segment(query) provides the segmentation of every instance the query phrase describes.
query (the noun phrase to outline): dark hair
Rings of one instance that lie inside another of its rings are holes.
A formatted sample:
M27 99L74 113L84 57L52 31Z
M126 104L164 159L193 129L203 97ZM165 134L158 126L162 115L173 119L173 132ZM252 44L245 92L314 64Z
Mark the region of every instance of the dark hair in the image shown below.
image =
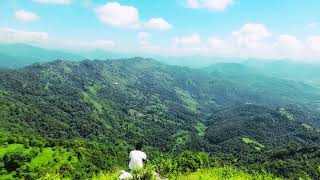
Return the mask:
M142 150L143 144L140 142L139 142L135 145L135 149L138 150Z

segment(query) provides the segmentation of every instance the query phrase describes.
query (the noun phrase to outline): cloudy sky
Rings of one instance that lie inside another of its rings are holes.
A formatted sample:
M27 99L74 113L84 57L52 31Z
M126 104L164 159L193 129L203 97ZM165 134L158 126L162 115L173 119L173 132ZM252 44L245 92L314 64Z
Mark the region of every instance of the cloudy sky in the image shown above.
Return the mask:
M219 57L231 57L282 58L320 60L320 0L314 0L179 0L116 0L112 1L106 0L0 0L0 43L26 43L55 49L86 50L101 49L111 51L129 52L176 56L201 55Z

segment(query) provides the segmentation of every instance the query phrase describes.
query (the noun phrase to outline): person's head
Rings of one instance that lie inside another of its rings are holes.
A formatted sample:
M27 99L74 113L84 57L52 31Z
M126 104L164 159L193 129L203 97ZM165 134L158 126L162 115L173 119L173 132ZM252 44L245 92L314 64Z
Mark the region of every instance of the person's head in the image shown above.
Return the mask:
M144 145L140 142L139 142L135 145L135 149L138 150L142 150L143 146Z

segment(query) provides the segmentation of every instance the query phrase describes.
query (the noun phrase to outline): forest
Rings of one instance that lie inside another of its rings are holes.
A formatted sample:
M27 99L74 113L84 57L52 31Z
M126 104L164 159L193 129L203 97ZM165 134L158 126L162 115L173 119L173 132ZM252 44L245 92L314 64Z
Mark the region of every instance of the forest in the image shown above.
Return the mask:
M119 169L127 169L128 155L137 142L143 142L149 161L147 167L149 171L155 171L165 177L172 179L196 179L200 177L204 179L234 178L251 179L320 179L320 95L318 86L302 79L294 80L290 74L274 76L250 64L240 63L219 63L203 68L191 68L164 64L152 59L137 57L128 59L69 61L58 60L46 63L38 63L17 69L0 69L0 179L117 179Z

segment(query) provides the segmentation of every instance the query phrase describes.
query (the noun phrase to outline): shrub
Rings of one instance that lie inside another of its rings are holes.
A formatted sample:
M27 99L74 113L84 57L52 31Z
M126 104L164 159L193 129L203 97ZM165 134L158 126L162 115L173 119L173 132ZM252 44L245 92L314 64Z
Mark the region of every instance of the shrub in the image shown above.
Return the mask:
M197 153L189 151L184 151L179 155L177 159L178 167L179 171L184 172L194 172L198 170L198 169L202 169L208 167L209 163L209 158L207 153L201 153L203 152Z

